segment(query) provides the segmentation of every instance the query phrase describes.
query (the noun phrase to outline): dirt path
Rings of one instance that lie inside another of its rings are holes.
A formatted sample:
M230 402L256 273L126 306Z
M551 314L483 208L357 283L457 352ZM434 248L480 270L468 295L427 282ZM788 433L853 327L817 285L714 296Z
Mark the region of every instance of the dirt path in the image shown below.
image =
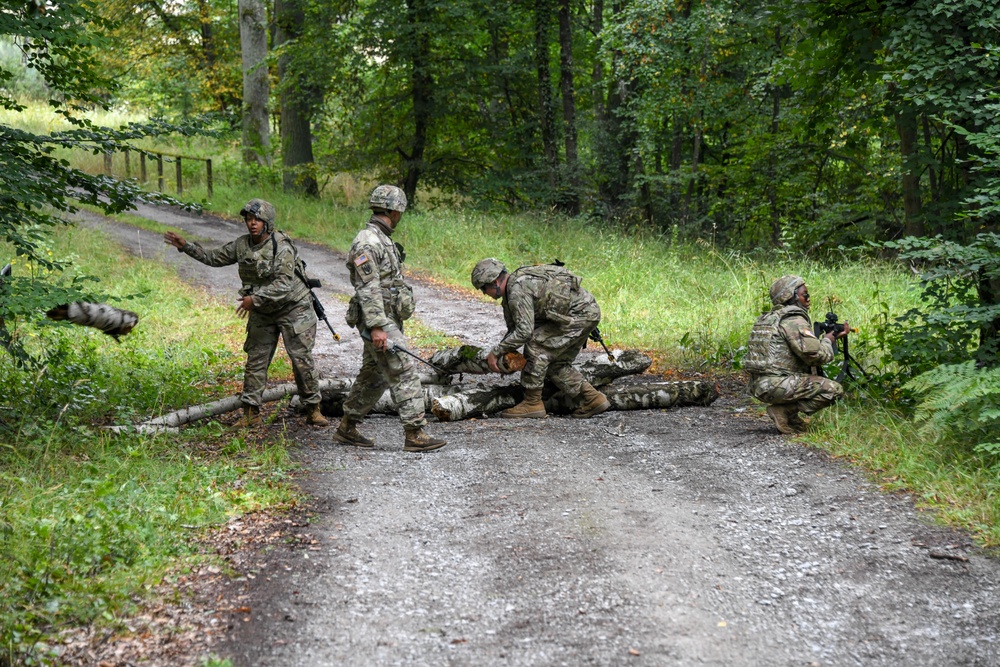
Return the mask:
M560 417L528 422L487 419L430 426L450 441L443 450L424 455L404 454L398 419L376 416L362 427L378 441L372 452L331 445L331 430L293 430L314 515L306 542L277 546L254 557L245 576L225 582L222 595L246 606L221 616L231 629L215 650L238 665L801 665L993 665L1000 663L1000 617L996 605L1000 563L977 552L963 535L929 525L906 497L884 496L849 467L782 437L738 397L725 396L709 408L613 413L583 422ZM498 307L437 288L419 287L417 316L435 328L477 344L494 340L503 326ZM178 265L185 278L227 296L235 292L235 271L205 268L159 243L159 237L91 217L88 223L107 229L129 246ZM217 220L148 209L141 212L214 244L231 239L241 228ZM348 291L342 256L302 243L306 261L331 291ZM325 374L348 374L356 370L361 349L352 333L341 346L324 345L317 351ZM327 294L333 322L342 322L344 304Z

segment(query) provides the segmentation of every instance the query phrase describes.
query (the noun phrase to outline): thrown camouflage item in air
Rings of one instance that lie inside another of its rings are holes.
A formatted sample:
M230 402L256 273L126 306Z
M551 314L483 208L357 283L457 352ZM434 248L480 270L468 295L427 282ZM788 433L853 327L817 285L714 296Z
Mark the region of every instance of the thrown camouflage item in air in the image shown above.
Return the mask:
M744 368L751 373L750 391L755 398L770 405L788 405L800 412L811 414L830 405L844 395L840 383L811 373L813 367L829 363L834 357L833 343L826 337L817 338L812 329L807 311L799 306L783 306L777 303L775 308L758 318L751 332Z
M260 406L262 393L266 384L267 370L281 336L292 364L296 382L305 411L320 403L319 381L312 354L318 321L313 308L308 288L294 273L299 261L295 247L284 233L275 231L262 243L254 245L249 233L215 250L207 251L196 243L188 242L181 251L208 266L218 267L237 264L242 284L240 296L249 296L254 304L247 321L247 337L244 347L247 356L241 400L247 405Z
M139 319L137 313L103 304L77 301L67 304L63 304L55 307L46 312L48 318L57 321L69 321L75 324L95 328L112 337L117 341L119 337L128 333L135 327Z
M347 324L365 333L375 328L382 329L397 347L409 348L403 333L403 322L413 314L415 304L411 288L404 282L398 249L388 236L393 232L376 216L372 216L365 228L358 233L349 251L347 264L355 294L350 301L346 318ZM404 427L421 427L426 424L423 395L414 361L398 349L378 351L367 337L364 341L362 366L343 409L345 416L355 423L360 422L373 408L385 390L389 389Z
M600 323L601 313L595 298L581 286L582 280L562 267L551 265L521 267L508 276L502 305L508 333L491 351L497 357L516 350L523 346L527 364L521 372L521 384L527 389L541 388L546 378L570 396L577 396L581 393L584 377L571 365L586 344L589 333Z
M401 213L405 212L408 203L405 193L401 188L390 185L378 185L372 192L370 196L369 208L393 211L397 211Z

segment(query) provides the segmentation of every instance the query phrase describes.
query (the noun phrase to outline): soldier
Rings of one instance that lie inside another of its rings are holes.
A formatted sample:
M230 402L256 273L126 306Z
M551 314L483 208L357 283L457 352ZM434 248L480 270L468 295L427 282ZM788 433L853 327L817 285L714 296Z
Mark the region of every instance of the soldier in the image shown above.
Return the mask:
M296 249L287 235L274 229L276 211L272 204L260 199L251 199L240 211L249 233L214 250L208 251L172 232L164 233L165 242L208 266L218 267L236 264L242 281L237 309L239 317L248 316L244 349L247 355L241 399L244 413L244 424L248 426L261 425L260 408L268 370L280 336L291 361L296 382L308 425L327 426L329 422L321 413L319 382L312 354L316 336L317 317L313 309L309 290L302 279L296 275L296 268L304 276L304 264L299 260Z
M758 318L751 332L744 366L751 375L750 389L754 397L768 405L767 413L782 434L791 434L806 430L809 419L801 417L798 413L810 415L832 404L843 395L843 388L839 383L812 373L812 367L828 363L833 360L835 340L847 335L850 326L845 321L843 330L835 334L831 332L817 338L811 325L808 313L811 298L803 278L788 274L775 281L769 290L773 308Z
M508 273L504 264L492 257L476 263L471 276L472 285L495 300L501 298L508 333L488 354L487 363L494 372L500 372L496 358L523 346L527 363L521 372L521 383L525 391L525 400L500 414L505 418L543 418L547 415L541 396L544 382L547 378L570 397L578 398L582 401L572 417L588 418L604 412L611 407L607 397L588 383L572 364L585 345L589 334L600 323L600 309L594 297L581 286L581 279L560 266L552 265L527 266Z
M391 185L380 185L371 192L370 205L373 213L366 226L355 238L349 253L347 264L355 294L350 301L346 319L348 325L359 329L364 345L361 368L344 404L344 415L333 437L335 442L361 447L374 447L374 441L361 434L357 427L388 387L405 431L404 452L428 452L444 446L447 441L429 436L423 429L426 424L423 392L413 361L396 347L407 348L402 323L413 314L415 306L412 290L404 281L401 269L403 258L402 248L390 239L407 206L406 194L399 188Z

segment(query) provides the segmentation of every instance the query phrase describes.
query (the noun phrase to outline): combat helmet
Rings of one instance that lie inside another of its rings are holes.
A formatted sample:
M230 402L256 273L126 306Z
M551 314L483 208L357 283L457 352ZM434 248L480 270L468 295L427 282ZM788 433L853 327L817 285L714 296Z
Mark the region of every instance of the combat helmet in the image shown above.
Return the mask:
M403 190L397 186L389 185L379 185L371 192L369 203L369 208L376 209L382 209L404 213L407 207L407 199Z
M273 231L276 218L276 211L274 206L270 203L264 200L257 198L252 199L240 210L239 215L244 218L249 214L265 223L265 231L269 233Z
M487 258L478 262L472 270L471 281L474 287L481 290L485 286L495 281L506 269L505 264L494 258Z
M787 303L795 294L796 289L805 283L804 279L795 275L785 275L775 281L770 288L769 294L773 305L781 305Z

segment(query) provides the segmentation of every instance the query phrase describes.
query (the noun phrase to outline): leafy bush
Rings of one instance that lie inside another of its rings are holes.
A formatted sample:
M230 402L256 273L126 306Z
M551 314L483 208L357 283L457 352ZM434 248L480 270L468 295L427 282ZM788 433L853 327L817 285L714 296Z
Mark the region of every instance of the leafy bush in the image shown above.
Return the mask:
M1000 373L1000 367L980 368L971 360L963 363L939 366L918 376L905 386L922 396L915 410L914 420L919 426L918 433L934 441L948 439L975 443L974 451L1000 457Z

